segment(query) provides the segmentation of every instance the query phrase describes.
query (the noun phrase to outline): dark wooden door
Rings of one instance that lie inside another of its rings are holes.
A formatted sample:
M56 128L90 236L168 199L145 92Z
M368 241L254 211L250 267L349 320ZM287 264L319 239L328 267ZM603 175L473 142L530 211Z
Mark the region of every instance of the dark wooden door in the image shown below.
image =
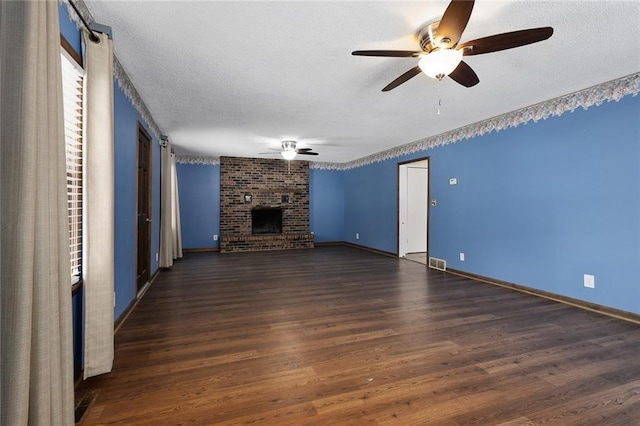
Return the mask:
M151 170L151 139L142 126L138 123L138 148L137 197L137 270L136 291L140 291L149 280L150 274L150 246L151 224L150 192Z

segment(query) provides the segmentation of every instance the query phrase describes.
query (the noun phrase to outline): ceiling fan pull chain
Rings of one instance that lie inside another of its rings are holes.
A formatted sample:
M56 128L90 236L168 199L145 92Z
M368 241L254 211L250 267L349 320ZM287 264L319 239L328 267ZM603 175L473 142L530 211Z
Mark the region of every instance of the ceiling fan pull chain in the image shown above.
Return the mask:
M436 97L438 100L437 110L436 115L438 115L438 117L441 113L442 99L441 101L440 94L440 86L439 81L436 86Z

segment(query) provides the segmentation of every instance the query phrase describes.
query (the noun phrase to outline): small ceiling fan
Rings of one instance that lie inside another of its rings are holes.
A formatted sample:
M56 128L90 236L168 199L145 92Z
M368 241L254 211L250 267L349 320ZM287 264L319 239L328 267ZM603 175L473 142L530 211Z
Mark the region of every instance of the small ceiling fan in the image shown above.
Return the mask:
M417 51L393 50L361 50L353 51L351 55L362 56L393 57L409 57L420 58L418 64L394 80L382 89L383 92L389 91L419 74L423 71L429 77L441 80L447 75L458 83L466 87L471 87L479 83L479 78L470 66L466 62L462 61L462 57L500 51L534 43L548 39L553 33L553 27L546 27L534 28L498 34L473 40L458 44L472 13L474 1L460 0L452 0L445 11L440 21L435 21L424 26L417 31L417 36L421 50Z
M298 142L291 140L285 140L281 142L281 149L269 148L272 150L280 153L285 160L290 161L294 159L298 155L320 155L317 153L312 151L312 148L296 148ZM263 154L273 154L270 152L268 153L260 153Z

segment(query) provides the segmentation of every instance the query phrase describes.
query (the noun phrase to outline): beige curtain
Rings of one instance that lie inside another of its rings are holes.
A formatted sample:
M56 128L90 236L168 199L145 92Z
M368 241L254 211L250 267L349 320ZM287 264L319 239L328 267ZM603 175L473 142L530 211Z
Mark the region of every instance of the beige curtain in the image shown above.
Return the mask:
M0 425L72 425L74 421L72 327L68 215L67 208L60 45L57 0L45 1L0 1L0 69L1 217L1 310L1 392Z
M175 156L171 151L171 145L168 143L162 147L161 156L161 198L162 202L161 209L161 220L160 225L161 229L160 242L159 266L165 268L171 267L174 260L182 257L181 227L180 223L179 200Z
M171 168L172 180L171 184L172 196L172 226L173 248L174 259L182 258L183 256L182 248L181 225L179 197L176 163L176 157L174 153L171 153Z
M113 49L111 40L104 34L98 34L100 41L95 43L89 39L88 33L84 30L83 37L85 44L85 137L84 141L85 169L84 196L85 210L83 252L84 304L85 326L84 378L90 377L111 371L114 357L114 282L115 278L114 229L115 206L113 93Z

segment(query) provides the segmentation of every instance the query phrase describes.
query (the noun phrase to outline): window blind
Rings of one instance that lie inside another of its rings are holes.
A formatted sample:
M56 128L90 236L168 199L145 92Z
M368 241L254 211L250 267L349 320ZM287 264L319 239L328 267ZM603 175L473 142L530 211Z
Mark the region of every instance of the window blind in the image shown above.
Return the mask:
M69 220L69 240L71 259L70 272L72 285L81 280L82 255L82 228L83 206L82 188L83 172L82 126L83 120L83 77L84 71L63 49L62 54L63 97L64 103L64 121L66 149L67 196Z

